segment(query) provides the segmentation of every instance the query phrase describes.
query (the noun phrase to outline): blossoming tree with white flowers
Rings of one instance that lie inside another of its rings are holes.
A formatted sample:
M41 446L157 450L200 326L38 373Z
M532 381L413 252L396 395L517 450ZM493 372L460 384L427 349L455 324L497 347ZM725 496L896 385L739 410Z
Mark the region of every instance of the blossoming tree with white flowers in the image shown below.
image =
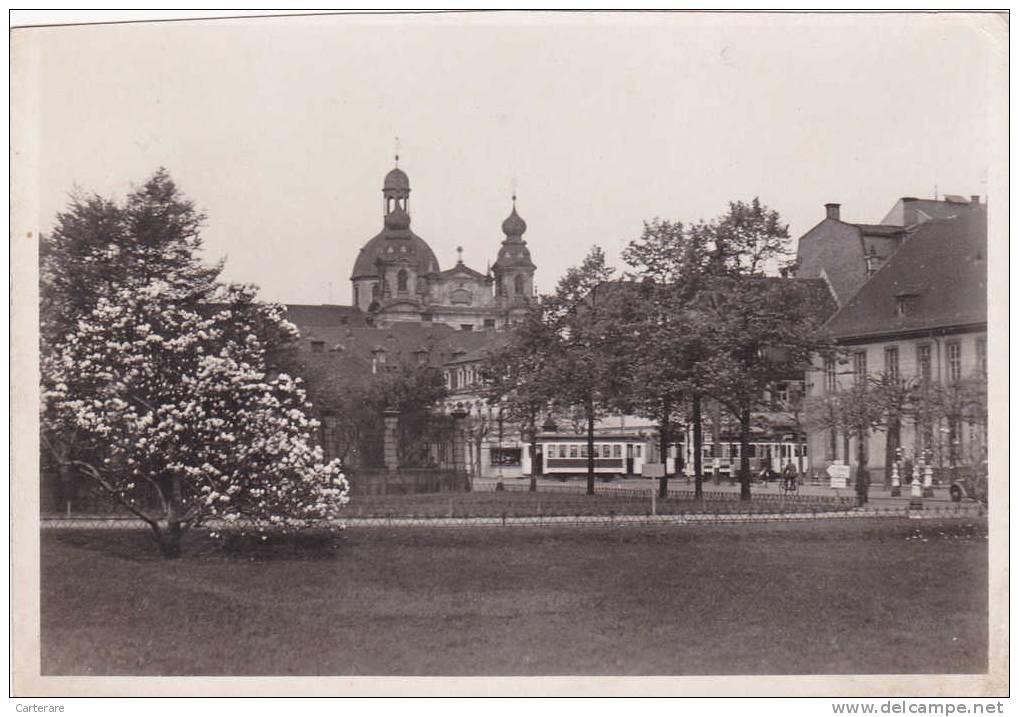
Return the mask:
M166 284L157 280L140 287L123 286L108 299L100 299L94 311L64 340L60 352L44 360L44 416L95 444L96 461L73 460L73 468L149 525L166 557L179 556L181 538L188 529L205 524L214 532L233 525L252 531L291 530L332 523L347 500L348 486L337 462L324 462L321 448L309 442L318 424L308 417L309 406L299 379L270 372L264 343L259 337L268 323L284 333L297 330L283 318L281 306L253 303L251 288L231 287L216 308L203 313L179 304Z
M42 420L41 435L47 460L57 465L64 480L85 480L148 523L165 556L178 557L183 534L205 524L214 534L234 525L253 532L288 531L332 523L347 500L348 486L337 462L325 462L321 448L311 442L317 427L301 383L286 372L287 347L296 339L296 328L285 320L282 307L258 302L253 287L224 286L217 281L221 265L206 266L200 259L202 214L179 193L166 171L160 169L122 205L99 197L74 197L68 210L58 216L55 229L40 245Z

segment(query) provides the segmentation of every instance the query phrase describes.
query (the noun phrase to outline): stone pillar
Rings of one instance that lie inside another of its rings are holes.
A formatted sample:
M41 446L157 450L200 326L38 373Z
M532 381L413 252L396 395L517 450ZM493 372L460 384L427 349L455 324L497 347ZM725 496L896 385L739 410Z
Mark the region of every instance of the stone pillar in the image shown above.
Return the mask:
M399 411L395 409L387 409L383 411L384 421L384 447L383 454L385 467L388 472L395 472L399 468L397 448Z
M465 420L468 413L459 407L450 414L453 419L453 462L454 472L458 475L463 476L466 487L470 491L470 482L467 471L466 454L466 445Z

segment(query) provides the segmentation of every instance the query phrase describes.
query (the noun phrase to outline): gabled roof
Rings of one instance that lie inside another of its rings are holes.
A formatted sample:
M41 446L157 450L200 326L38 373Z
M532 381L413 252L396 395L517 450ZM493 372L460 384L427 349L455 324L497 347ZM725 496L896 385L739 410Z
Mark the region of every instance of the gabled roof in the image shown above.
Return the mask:
M365 315L358 307L325 304L319 305L307 305L289 304L285 306L288 320L298 326L338 326L342 325L365 326Z
M456 357L460 358L491 344L493 340L493 331L459 331L445 324L420 324L408 322L395 322L390 326L378 328L366 326L300 323L294 320L301 335L297 345L298 359L308 370L309 376L317 381L330 381L341 385L346 382L365 379L370 375L373 354L384 353L388 365L404 363L416 366L421 359L428 365L437 368ZM312 342L323 342L323 351L312 350Z
M491 278L467 266L459 261L454 267L446 270L431 272L428 277L435 277L448 278L460 274L464 274L473 278L481 280L487 280Z
M947 197L943 200L902 197L882 220L881 224L907 226L930 220L946 219L963 214L971 209L972 205L963 198L952 195L951 200Z
M860 229L863 234L871 236L884 236L897 237L906 233L906 228L902 226L889 224L871 224L853 223L852 225Z
M910 235L898 250L828 322L827 327L834 337L844 339L893 333L936 329L986 323L987 307L987 214L983 209L964 208L956 218L925 222ZM903 299L905 312L901 315L898 309Z

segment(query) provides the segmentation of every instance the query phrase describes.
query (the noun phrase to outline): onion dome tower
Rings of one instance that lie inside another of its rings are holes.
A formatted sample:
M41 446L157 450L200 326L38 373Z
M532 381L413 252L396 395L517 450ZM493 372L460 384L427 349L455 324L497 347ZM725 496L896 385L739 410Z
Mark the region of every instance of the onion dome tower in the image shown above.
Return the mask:
M398 165L400 155L396 155L396 166L385 175L382 189L384 202L383 230L368 241L359 252L351 276L354 305L366 311L377 311L389 305L400 304L406 310L421 303L423 295L427 293L427 275L439 271L437 259L428 244L410 230L409 199L410 183L407 175Z
M516 208L516 193L512 198L512 211L502 224L502 230L505 236L498 253L497 258L491 268L495 281L497 302L506 308L517 307L523 308L529 301L533 293L533 275L536 268L531 259L530 252L522 235L526 232L527 224L519 215Z

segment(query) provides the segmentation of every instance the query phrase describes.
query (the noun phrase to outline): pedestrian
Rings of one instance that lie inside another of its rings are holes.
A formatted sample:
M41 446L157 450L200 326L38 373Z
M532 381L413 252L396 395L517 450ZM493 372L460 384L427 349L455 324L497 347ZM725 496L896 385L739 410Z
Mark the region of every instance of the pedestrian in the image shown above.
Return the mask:
M787 491L791 491L796 490L798 479L798 472L792 461L788 461L783 471L784 489Z

